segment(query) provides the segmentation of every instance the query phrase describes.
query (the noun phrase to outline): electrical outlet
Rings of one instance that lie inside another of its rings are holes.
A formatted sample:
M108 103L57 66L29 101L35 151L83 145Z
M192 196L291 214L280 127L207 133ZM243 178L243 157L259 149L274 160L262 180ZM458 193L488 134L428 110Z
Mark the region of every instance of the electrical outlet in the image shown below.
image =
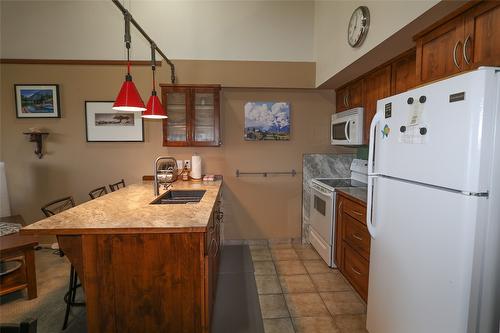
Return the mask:
M184 160L184 166L185 166L189 169L191 169L191 160Z

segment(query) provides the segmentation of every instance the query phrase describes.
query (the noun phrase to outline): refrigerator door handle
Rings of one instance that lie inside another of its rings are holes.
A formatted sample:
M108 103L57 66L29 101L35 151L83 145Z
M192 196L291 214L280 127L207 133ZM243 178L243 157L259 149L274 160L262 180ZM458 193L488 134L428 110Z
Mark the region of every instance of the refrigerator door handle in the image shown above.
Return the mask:
M345 125L345 136L348 142L349 142L350 144L351 140L349 136L349 133L348 128L349 130L351 120L348 120Z
M367 210L366 219L368 230L372 238L375 239L376 235L376 229L372 223L373 189L373 178L377 177L377 175L373 173L374 161L374 157L375 139L374 135L376 126L380 121L381 117L381 113L377 112L374 117L370 125L369 147L368 168L367 200Z
M375 175L373 172L374 166L374 158L375 140L374 136L375 130L376 125L380 122L381 117L381 113L377 112L374 117L370 125L369 138L369 150L368 163L367 170L368 176Z
M374 225L372 223L372 217L373 195L373 179L377 177L378 176L368 176L367 193L367 204L366 219L367 227L370 235L374 240L376 237L376 229Z

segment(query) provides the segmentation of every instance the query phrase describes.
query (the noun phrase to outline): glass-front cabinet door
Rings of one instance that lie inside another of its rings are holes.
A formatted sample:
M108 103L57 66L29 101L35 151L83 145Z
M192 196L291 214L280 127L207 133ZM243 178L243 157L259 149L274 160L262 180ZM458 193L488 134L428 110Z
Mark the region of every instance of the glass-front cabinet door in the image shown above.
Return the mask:
M163 127L163 146L220 146L220 136L219 121L220 109L219 96L220 86L210 85L198 86L166 85L162 85L162 92L163 102L168 118L164 120Z
M165 111L167 112L168 118L164 121L166 125L166 131L164 131L165 138L163 139L174 145L182 146L187 145L188 139L188 119L187 115L189 94L188 90L180 89L176 89L167 93L166 93L164 105Z
M192 126L193 130L192 137L193 141L193 145L200 146L210 145L209 146L219 145L219 91L211 88L199 88L194 90L192 99L193 101L193 116L192 118L193 122Z

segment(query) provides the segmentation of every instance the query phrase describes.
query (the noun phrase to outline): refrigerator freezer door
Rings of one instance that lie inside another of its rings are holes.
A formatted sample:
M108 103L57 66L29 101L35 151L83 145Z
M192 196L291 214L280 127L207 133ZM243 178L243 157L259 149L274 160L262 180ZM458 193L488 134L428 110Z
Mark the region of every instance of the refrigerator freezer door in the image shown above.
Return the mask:
M371 243L367 323L367 328L370 333L435 333L467 333L476 222L478 207L486 198L473 197L377 176L374 180L374 201L373 222L378 235Z
M490 156L492 148L495 114L499 112L496 97L497 74L493 68L477 70L378 101L377 109L380 119L374 132L375 142L375 156L374 173L405 179L462 191L475 192L488 192Z

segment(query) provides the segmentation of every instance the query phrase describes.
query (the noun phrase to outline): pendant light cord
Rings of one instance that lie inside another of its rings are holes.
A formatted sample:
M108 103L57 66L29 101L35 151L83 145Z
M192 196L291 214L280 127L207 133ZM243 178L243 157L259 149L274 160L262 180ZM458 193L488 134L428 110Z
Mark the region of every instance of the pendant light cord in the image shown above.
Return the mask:
M156 63L155 56L156 50L156 46L154 42L152 42L151 45L151 53L152 71L153 84L152 91L155 96L156 94L156 89L155 91L156 84L155 77Z
M130 76L130 70L131 66L130 61L130 51L131 41L130 26L131 16L130 14L127 10L124 14L125 24L125 31L124 40L126 45L127 55L127 75Z

